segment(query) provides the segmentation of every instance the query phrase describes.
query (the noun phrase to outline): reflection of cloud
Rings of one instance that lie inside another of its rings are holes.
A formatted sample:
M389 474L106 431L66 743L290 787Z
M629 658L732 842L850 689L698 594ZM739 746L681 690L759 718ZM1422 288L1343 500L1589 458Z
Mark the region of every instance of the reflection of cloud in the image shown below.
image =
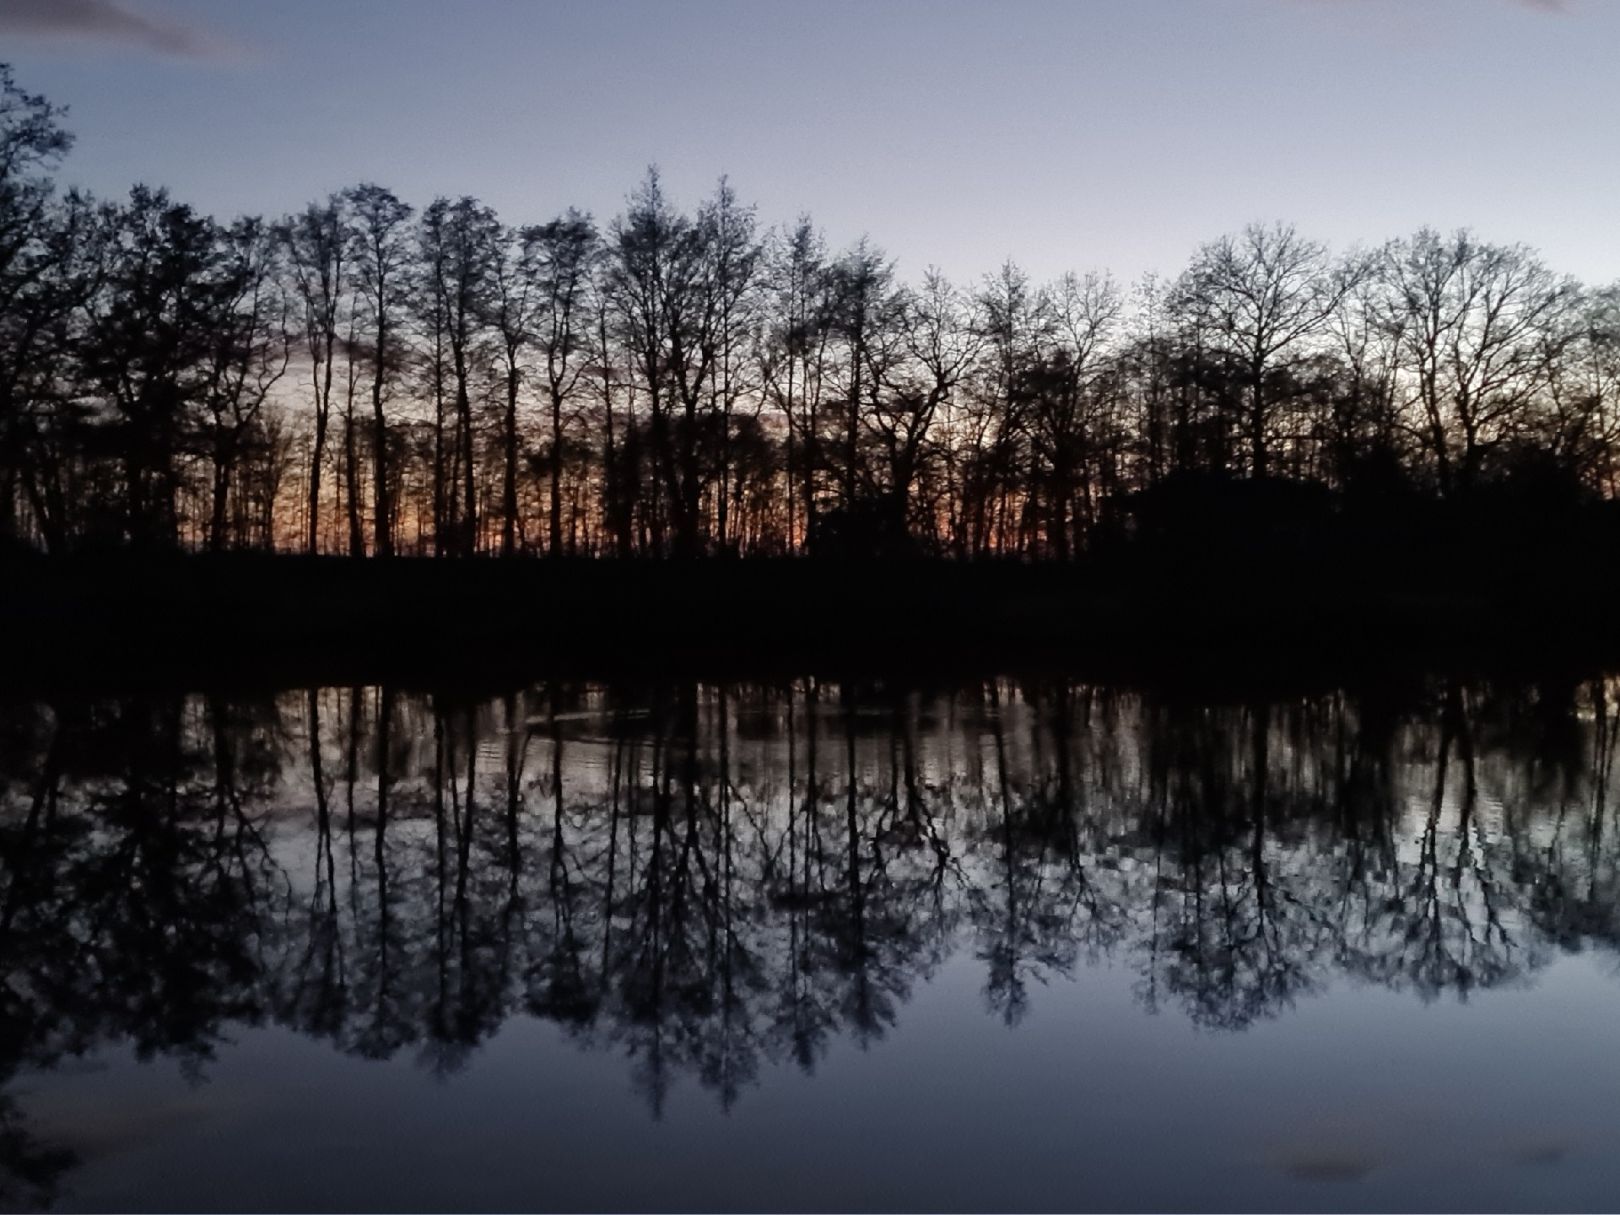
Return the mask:
M1529 1166L1552 1166L1563 1162L1571 1153L1572 1143L1560 1138L1531 1139L1513 1149L1511 1155L1516 1163Z
M86 1160L126 1153L148 1146L152 1142L206 1123L227 1108L227 1101L210 1091L128 1108L100 1099L93 1104L76 1094L57 1101L55 1105L44 1103L36 1118L41 1130L50 1140L67 1144L79 1159Z
M0 0L0 34L28 35L71 41L91 41L135 47L168 55L197 58L214 58L228 50L224 45L200 31L135 12L117 0Z
M1339 1182L1359 1180L1371 1172L1374 1166L1373 1160L1360 1154L1329 1151L1307 1152L1285 1156L1280 1162L1281 1170L1291 1178L1304 1181Z

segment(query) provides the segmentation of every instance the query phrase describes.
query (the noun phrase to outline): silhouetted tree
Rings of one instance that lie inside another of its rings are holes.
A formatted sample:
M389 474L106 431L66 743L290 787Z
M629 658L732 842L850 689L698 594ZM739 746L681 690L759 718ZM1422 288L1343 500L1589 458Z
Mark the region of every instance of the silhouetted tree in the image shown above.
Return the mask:
M1410 398L1418 413L1419 434L1444 492L1473 487L1488 455L1513 439L1525 426L1543 366L1545 338L1559 326L1576 298L1574 282L1554 275L1525 247L1484 244L1464 230L1447 239L1425 228L1407 240L1392 242L1385 250L1380 264L1388 290L1384 323L1397 337Z
M1253 476L1264 477L1269 471L1271 429L1277 404L1268 391L1268 380L1299 357L1309 341L1320 333L1361 273L1355 262L1335 267L1323 245L1300 237L1292 226L1250 224L1238 236L1228 236L1201 247L1177 285L1179 305L1207 319L1216 335L1242 367L1248 394L1246 423Z
M538 292L536 324L537 344L544 361L543 378L549 409L550 431L549 476L549 552L555 557L563 552L562 499L564 448L564 406L573 396L588 365L589 331L589 296L595 264L600 254L599 240L590 217L571 209L567 214L544 225L526 230L523 238L535 262ZM604 350L602 374L607 375ZM604 407L611 413L611 402Z
M313 429L307 471L307 551L313 554L320 548L319 518L321 477L331 413L335 358L350 287L348 261L351 239L347 201L335 194L322 204L310 204L303 212L283 222L279 229L293 274L293 284L303 311L303 332L312 385Z
M403 344L396 335L409 300L410 249L407 226L413 209L381 185L365 183L348 191L346 197L352 215L353 267L358 292L363 302L370 333L366 351L372 366L371 384L373 480L373 546L378 557L393 554L394 515L389 433L384 409L403 362Z
M64 459L45 446L63 427L67 405L59 388L66 377L71 317L95 283L94 272L79 263L93 226L86 205L76 194L57 200L49 173L72 146L72 136L60 125L66 111L16 85L8 65L0 64L0 540L17 540L22 534L22 510L27 509L51 549L63 547L68 537Z

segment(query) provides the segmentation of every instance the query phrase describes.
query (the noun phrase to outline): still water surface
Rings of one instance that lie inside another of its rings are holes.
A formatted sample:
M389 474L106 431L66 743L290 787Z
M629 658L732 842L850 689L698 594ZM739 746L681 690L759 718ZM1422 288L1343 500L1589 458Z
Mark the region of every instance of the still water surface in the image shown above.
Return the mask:
M803 680L781 685L539 686L493 700L355 688L244 697L150 695L0 704L0 1199L12 1207L73 1209L1611 1209L1620 1197L1620 833L1611 775L1620 682L1509 686L1432 679L1397 688L1238 700L1007 680L941 690Z

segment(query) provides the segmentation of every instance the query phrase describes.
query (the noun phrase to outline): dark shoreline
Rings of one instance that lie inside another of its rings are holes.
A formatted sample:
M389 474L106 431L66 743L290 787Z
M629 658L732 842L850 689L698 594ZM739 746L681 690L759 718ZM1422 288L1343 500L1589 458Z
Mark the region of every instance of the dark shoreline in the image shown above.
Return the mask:
M1526 677L1590 675L1620 665L1620 624L1613 575L1587 576L1579 593L1549 589L1530 570L1497 567L1487 577L1462 582L1433 566L1383 574L1318 560L1229 564L1120 560L1072 565L930 561L844 562L815 561L355 560L333 557L112 554L63 558L11 557L0 563L0 625L6 635L6 691L132 687L281 687L358 683L502 689L538 678L783 678L801 675L895 677L929 682L995 674L1049 676L1221 689L1318 687L1431 672Z

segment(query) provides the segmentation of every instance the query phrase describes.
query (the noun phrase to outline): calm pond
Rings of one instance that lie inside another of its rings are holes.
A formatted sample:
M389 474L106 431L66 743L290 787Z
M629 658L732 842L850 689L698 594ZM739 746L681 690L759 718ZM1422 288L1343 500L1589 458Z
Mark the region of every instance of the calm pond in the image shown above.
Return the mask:
M1612 775L1620 681L1500 684L1431 678L1399 686L1264 699L1008 680L930 689L866 683L539 686L488 699L373 688L234 695L79 697L0 704L0 1202L76 1209L1609 1209L1620 1195L1620 833Z

